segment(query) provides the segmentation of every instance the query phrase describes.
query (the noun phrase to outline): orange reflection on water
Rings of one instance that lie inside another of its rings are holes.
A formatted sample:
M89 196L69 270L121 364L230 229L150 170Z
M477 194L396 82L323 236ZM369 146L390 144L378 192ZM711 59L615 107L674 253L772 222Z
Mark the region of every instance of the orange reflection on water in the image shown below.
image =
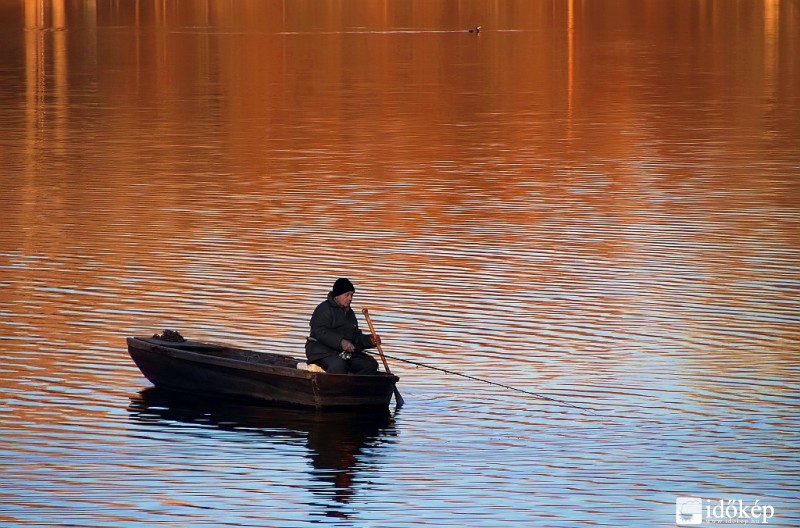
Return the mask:
M22 137L8 155L22 182L3 197L9 204L0 237L4 251L43 256L78 270L68 276L32 265L17 271L6 297L26 298L33 288L63 285L67 313L40 292L27 311L46 316L47 334L69 333L75 313L90 308L110 312L130 290L141 296L133 302L154 312L106 316L121 326L161 325L167 319L187 319L221 327L243 326L246 339L266 333L282 342L301 341L319 285L338 273L364 276L369 291L402 297L408 289L436 302L438 339L457 349L443 314L458 314L478 275L499 299L517 302L538 288L579 294L596 289L598 305L589 309L618 316L646 311L649 303L637 304L655 261L693 242L698 268L688 268L717 292L757 277L757 272L727 273L731 261L741 267L761 254L761 246L740 244L732 260L718 259L719 248L767 236L782 248L797 245L797 220L770 214L799 200L791 180L800 128L793 105L799 84L793 45L798 41L797 3L768 1L743 4L706 0L677 7L671 1L621 2L615 10L594 2L315 2L148 2L86 3L37 1L24 3L24 77L19 84L25 118ZM542 299L544 312L586 317L585 308L567 298ZM291 305L290 313L272 324L263 323L264 305ZM69 291L94 288L110 295L87 303ZM207 294L197 311L182 307L176 298ZM627 273L631 292L616 296L614 278ZM594 276L574 261L576 253L600 268ZM525 317L514 322L528 341L534 331ZM649 290L655 295L675 291L671 283ZM599 349L597 344L577 339L574 348ZM418 320L392 323L411 332ZM479 23L484 29L478 36L465 31ZM703 226L695 234L685 235L686 226ZM337 256L320 265L320 252Z
M471 519L489 525L539 523L545 511L558 526L590 523L653 525L653 505L680 480L768 496L795 497L798 486L789 469L796 430L798 205L800 8L795 1L570 0L563 2L448 0L34 1L0 1L0 142L4 162L0 179L0 386L5 396L0 423L6 431L0 509L24 523L114 524L303 524L311 509L368 523L393 524L397 504L407 504L405 525L453 524L452 508L474 502ZM294 414L188 406L137 392L148 384L126 355L123 337L176 329L189 337L302 356L310 313L339 275L356 282L356 308L369 307L388 354L555 397L550 401L389 359L407 403L394 427L315 424ZM598 410L597 416L580 416L558 399Z

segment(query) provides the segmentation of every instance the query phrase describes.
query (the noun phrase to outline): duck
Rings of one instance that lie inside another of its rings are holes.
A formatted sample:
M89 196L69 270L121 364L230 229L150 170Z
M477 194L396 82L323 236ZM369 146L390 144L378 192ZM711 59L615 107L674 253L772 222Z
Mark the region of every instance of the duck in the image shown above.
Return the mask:
M476 27L469 29L469 33L480 33L481 29L481 26L476 26Z

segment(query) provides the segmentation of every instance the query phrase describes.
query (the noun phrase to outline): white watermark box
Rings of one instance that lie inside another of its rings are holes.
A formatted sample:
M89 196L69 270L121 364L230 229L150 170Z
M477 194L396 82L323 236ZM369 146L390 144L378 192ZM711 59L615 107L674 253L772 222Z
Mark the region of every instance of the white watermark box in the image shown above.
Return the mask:
M761 499L750 500L736 499L704 499L696 497L676 497L676 525L726 524L768 524L770 519L774 517L775 511L773 505L762 503Z

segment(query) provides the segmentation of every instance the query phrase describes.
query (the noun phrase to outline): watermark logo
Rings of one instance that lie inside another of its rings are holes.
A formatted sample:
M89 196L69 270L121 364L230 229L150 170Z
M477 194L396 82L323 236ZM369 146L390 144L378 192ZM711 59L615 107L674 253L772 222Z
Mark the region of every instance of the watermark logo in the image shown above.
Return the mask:
M760 498L753 502L737 499L717 499L713 500L694 497L676 497L676 525L722 524L767 524L774 515L775 511L773 506L768 504L760 504Z
M702 499L693 497L678 497L676 501L676 524L683 525L702 524L702 508L703 506Z

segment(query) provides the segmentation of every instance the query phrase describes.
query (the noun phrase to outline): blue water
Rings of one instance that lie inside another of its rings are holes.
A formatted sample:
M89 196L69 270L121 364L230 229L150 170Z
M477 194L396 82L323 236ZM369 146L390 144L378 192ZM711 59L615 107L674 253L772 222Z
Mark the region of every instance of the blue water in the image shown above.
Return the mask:
M799 197L800 95L796 63L798 5L791 2L516 2L353 2L208 4L67 4L32 2L0 9L0 211L0 436L0 523L4 526L396 526L672 526L679 497L697 498L709 509L720 500L771 505L773 527L800 525L800 407ZM124 337L176 329L187 337L300 356L311 312L339 275L354 280L356 313L368 306L407 405L371 415L279 409L153 390L127 355ZM472 376L469 380L408 361Z

